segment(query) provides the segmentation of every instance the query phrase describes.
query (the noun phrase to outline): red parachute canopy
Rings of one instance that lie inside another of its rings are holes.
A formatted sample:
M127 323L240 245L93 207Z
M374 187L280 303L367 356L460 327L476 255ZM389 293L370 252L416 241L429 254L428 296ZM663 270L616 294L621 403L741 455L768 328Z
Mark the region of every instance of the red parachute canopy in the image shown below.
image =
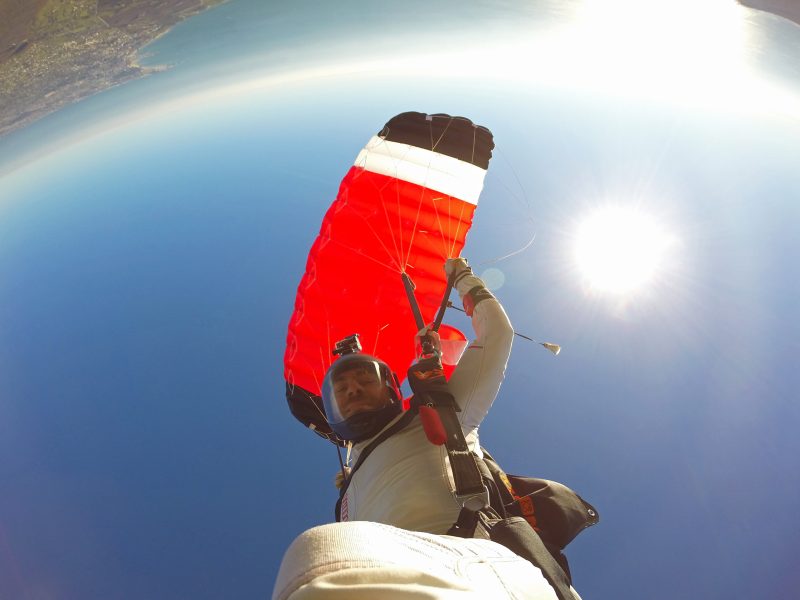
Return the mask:
M432 323L447 286L443 266L447 258L459 256L472 220L494 145L491 132L463 117L407 112L392 118L381 131L368 142L341 183L338 196L325 215L321 229L309 253L305 273L299 285L293 313L289 323L284 361L286 392L291 412L304 424L336 443L324 415L320 393L324 376L335 357L331 354L336 342L358 332L364 352L381 358L397 373L403 375L415 356L414 337L417 329L400 275L407 272L417 288L415 292L425 323ZM464 336L452 328L441 337Z

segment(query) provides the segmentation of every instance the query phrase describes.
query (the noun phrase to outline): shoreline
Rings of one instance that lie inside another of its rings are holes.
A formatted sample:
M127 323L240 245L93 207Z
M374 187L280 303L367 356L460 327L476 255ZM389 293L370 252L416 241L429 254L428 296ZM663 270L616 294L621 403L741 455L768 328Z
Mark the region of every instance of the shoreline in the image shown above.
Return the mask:
M222 5L230 0L200 0L187 7L187 0L167 0L156 5L140 0L118 1L105 10L97 0L79 0L73 3L73 10L65 16L60 12L58 3L46 3L38 9L27 29L18 28L16 32L18 40L9 46L11 53L0 65L0 138L13 131L17 131L46 116L96 94L147 76L171 69L171 65L142 66L139 62L142 50L168 33L178 24L209 9Z

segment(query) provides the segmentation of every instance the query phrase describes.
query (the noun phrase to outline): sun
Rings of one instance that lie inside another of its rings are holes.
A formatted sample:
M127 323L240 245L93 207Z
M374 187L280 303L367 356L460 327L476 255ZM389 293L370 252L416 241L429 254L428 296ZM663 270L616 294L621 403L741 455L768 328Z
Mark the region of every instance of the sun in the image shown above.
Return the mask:
M654 218L636 209L615 206L596 209L584 217L577 228L575 254L577 265L585 283L593 290L613 294L626 294L639 290L652 281L663 266L667 251L673 239Z

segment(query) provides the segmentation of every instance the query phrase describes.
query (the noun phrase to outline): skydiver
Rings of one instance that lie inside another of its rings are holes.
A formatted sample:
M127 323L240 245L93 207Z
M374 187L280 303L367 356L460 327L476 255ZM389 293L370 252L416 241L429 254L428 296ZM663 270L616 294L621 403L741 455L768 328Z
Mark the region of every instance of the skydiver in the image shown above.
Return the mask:
M341 522L314 527L300 535L285 553L273 594L273 600L358 599L457 598L556 600L565 596L562 590L559 596L537 567L500 544L484 539L468 539L447 535L463 508L455 496L448 455L443 446L430 444L417 416L409 424L377 445L349 479L340 507ZM500 389L515 333L503 308L461 257L446 261L445 272L454 277L454 286L471 317L476 339L468 346L449 380L449 388L459 408L458 417L468 448L481 458L478 429ZM335 362L326 375L322 395L329 425L340 438L353 443L352 460L357 463L359 456L380 433L390 430L403 416L402 396L396 379L384 361L364 354L348 354ZM581 599L570 586L566 593Z

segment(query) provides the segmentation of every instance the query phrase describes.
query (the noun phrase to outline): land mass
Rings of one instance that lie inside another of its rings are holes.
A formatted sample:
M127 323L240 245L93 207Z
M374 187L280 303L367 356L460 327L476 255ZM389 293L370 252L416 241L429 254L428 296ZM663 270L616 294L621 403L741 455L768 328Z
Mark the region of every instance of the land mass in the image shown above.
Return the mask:
M44 116L98 92L162 69L140 66L137 61L139 50L165 33L180 21L228 0L0 0L0 136L23 127Z
M138 52L146 45L165 33L180 21L228 0L0 0L0 137L16 129L20 129L44 116L101 91L162 69L157 67L144 67L138 64ZM800 4L795 0L737 0L743 5L776 14L800 24Z

